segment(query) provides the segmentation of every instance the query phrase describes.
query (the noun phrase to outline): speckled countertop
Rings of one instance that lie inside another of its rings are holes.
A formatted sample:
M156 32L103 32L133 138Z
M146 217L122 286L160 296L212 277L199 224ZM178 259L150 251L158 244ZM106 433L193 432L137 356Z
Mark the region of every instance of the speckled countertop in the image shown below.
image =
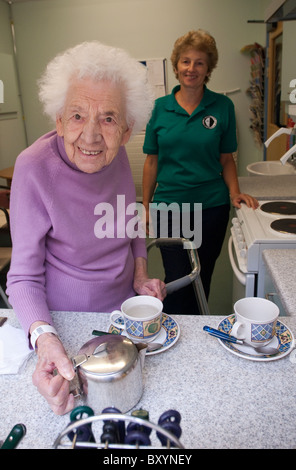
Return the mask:
M143 408L149 411L150 421L157 423L159 416L168 409L177 409L182 415L181 427L183 432L180 440L187 449L210 448L237 449L246 448L261 449L296 448L296 408L295 404L296 382L296 359L293 354L276 361L255 362L236 356L221 346L217 339L206 334L202 329L205 324L216 328L223 317L215 316L189 316L175 315L181 331L179 339L173 347L159 354L146 357L144 372L144 393L136 408ZM55 439L69 423L69 415L61 416L54 415L43 398L38 393L30 380L35 366L36 358L34 352L22 373L17 375L0 375L1 398L0 403L0 439L4 439L15 424L24 423L27 429L27 433L18 448L52 448ZM91 333L94 328L104 330L109 326L109 314L60 312L53 314L55 325L69 355L74 355L85 342L91 338ZM281 317L282 322L286 324L292 332L296 333L296 317ZM12 311L0 310L0 315L9 314L9 321L14 326L19 325Z
M292 249L271 250L263 250L263 258L274 285L280 298L287 315L296 315L296 250Z
M239 181L241 192L248 193L257 198L266 200L271 199L296 199L296 176L292 175L285 176L268 176L264 177L260 176L255 176L239 177Z

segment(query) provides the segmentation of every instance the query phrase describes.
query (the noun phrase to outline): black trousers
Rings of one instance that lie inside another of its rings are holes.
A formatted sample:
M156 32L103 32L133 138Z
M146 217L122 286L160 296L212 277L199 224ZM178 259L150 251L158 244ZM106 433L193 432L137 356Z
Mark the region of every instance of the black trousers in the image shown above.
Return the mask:
M201 267L201 278L206 297L208 300L210 289L211 280L216 261L221 251L228 223L230 207L229 204L203 210L202 213L202 241L201 246L197 249ZM184 276L190 273L192 269L187 252L182 246L169 246L160 248L165 272L165 282L167 283ZM189 285L167 296L164 300L164 312L170 314L200 314L192 284ZM168 237L172 236L169 217ZM180 237L184 236L181 232Z

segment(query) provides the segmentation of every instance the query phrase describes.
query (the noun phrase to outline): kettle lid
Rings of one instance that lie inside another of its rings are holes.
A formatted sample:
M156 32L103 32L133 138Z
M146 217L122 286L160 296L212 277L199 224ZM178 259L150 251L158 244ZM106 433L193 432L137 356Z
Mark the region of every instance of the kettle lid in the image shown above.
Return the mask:
M111 334L93 338L84 345L83 345L78 354L84 354L87 356L87 360L79 366L85 371L85 372L99 376L120 375L130 369L138 357L138 350L134 343L129 339L120 335Z

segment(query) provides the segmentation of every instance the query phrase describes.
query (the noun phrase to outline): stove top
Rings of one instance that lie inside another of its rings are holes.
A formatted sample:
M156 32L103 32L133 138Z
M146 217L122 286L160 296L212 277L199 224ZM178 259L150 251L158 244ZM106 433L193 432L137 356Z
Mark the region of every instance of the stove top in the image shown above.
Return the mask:
M255 210L248 208L245 204L241 204L241 208L236 210L237 216L246 241L248 246L255 243L296 243L296 201L276 201L259 201L259 207Z
M296 234L296 220L291 218L292 219L290 219L281 218L276 220L272 221L270 227L274 230L280 233L288 235Z
M292 201L271 201L269 202L262 202L260 205L260 211L261 211L272 216L296 216L296 202Z

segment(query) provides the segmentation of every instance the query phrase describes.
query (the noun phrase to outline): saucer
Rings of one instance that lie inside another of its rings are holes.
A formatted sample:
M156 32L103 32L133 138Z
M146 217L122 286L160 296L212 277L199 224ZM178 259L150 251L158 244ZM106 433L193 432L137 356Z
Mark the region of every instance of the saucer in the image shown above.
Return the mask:
M225 349L238 356L249 360L258 361L274 361L283 358L291 352L294 346L294 336L288 327L278 320L275 329L275 336L268 345L278 349L278 353L274 355L267 355L258 352L253 348L251 346L232 343L218 339L219 341ZM235 315L233 314L223 319L218 326L219 330L226 333L231 334L232 328L235 321Z
M157 336L152 342L156 342L162 344L160 348L154 351L146 352L146 355L153 355L161 353L170 348L178 341L180 334L180 328L176 320L175 320L170 316L164 313L163 312L162 324L160 332ZM110 333L118 334L126 336L125 330L118 328L111 324L108 331ZM117 319L115 323L122 324L122 320Z

